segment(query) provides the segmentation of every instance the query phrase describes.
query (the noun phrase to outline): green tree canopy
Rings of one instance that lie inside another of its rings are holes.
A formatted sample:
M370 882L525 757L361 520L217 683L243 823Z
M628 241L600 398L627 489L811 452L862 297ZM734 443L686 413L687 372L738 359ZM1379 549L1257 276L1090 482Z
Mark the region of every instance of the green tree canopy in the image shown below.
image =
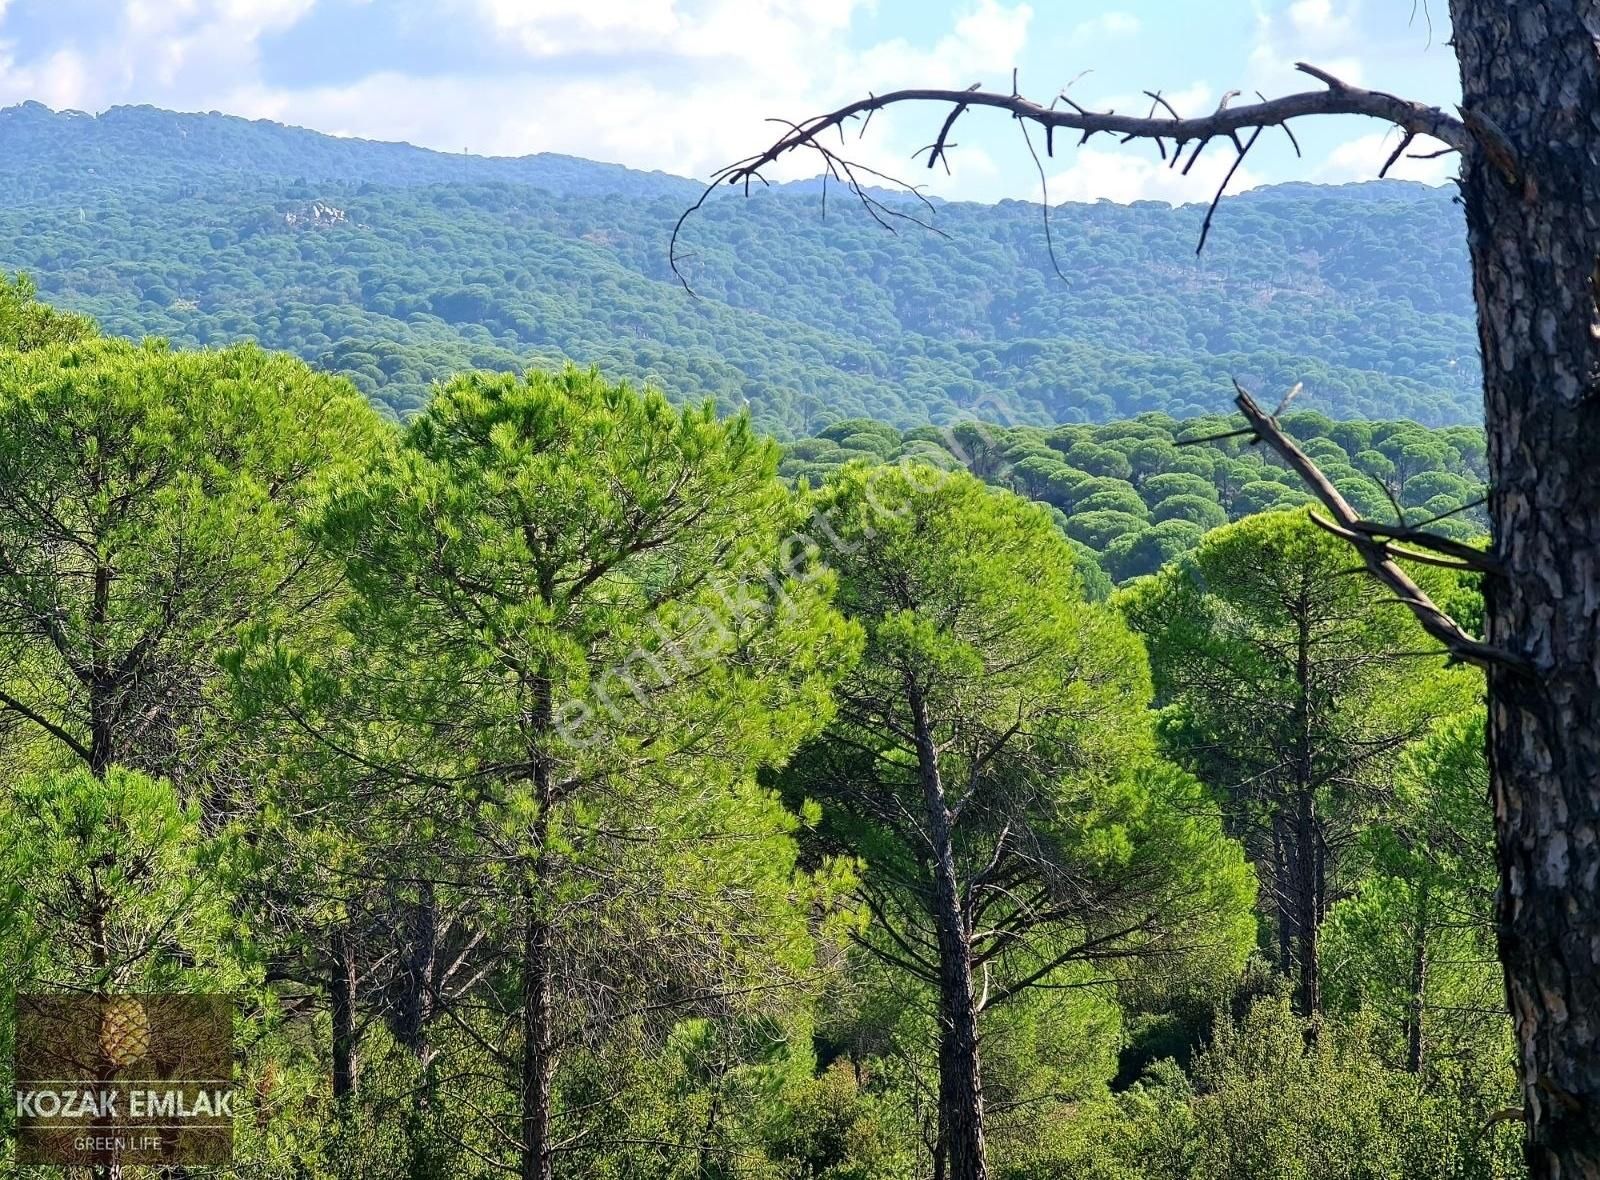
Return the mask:
M329 572L297 527L317 482L376 448L385 429L363 399L344 381L316 374L299 361L244 346L213 353L177 353L164 345L89 340L0 354L0 719L21 726L101 773L115 761L164 773L192 763L200 713L210 698L221 651L248 621L294 619L307 601L326 591Z
M982 1085L978 1058L979 1018L1042 987L1092 977L1121 958L1208 949L1222 962L1237 962L1249 937L1249 883L1243 860L1191 778L1155 759L1145 708L1149 689L1139 644L1112 612L1081 600L1070 547L1042 510L964 474L910 467L848 467L819 497L840 579L839 606L866 633L866 655L841 687L838 717L788 773L789 788L824 800L826 847L865 858L861 897L875 919L862 945L927 989L929 1031L939 1059L939 1156L958 1177L982 1172Z

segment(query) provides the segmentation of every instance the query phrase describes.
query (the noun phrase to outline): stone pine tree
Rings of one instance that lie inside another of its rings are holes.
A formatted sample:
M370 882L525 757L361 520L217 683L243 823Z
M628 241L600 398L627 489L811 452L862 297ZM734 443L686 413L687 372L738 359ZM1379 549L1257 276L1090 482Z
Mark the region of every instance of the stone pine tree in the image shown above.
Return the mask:
M1345 1004L1367 1003L1394 1033L1390 1058L1415 1074L1444 1061L1448 1069L1476 1082L1473 1073L1488 1074L1509 1058L1509 1027L1503 1016L1493 945L1494 872L1492 818L1481 805L1487 793L1483 711L1479 708L1439 721L1424 740L1407 750L1397 769L1395 799L1384 822L1370 829L1358 850L1360 878L1331 914L1332 954L1341 965L1331 984Z
M838 688L838 715L823 736L801 751L787 775L790 789L824 803L824 847L864 858L860 897L873 918L862 947L928 989L936 1015L939 1121L933 1153L936 1176L977 1180L988 1173L981 1055L982 1017L1038 988L1058 986L1134 958L1208 949L1238 965L1251 938L1250 883L1239 847L1222 836L1220 817L1189 776L1155 763L1148 720L1149 680L1139 643L1110 609L1085 603L1078 592L1071 548L1043 507L986 486L967 473L912 465L848 469L822 491L816 510L828 562L839 573L839 607L867 635L864 657Z
M328 496L313 533L345 562L348 596L337 613L344 640L318 652L266 645L242 664L270 690L275 677L281 712L373 777L365 789L398 792L424 845L420 862L395 845L397 878L443 869L487 911L493 973L477 996L478 1044L510 1082L504 1137L477 1130L524 1180L549 1180L562 1147L557 1067L609 1024L641 1012L701 1014L713 997L758 996L798 977L810 946L794 873L793 817L753 782L756 771L779 763L830 715L830 684L854 652L853 630L827 605L832 582L802 548L779 546L799 522L794 496L775 479L777 450L742 418L720 421L709 406L677 410L664 400L574 369L559 374L463 376L441 389L390 454ZM477 1088L460 1096L471 1111L492 1100Z
M1346 575L1351 561L1345 543L1314 526L1302 511L1266 513L1210 533L1190 556L1124 592L1119 603L1149 647L1167 749L1227 798L1230 821L1259 868L1280 971L1294 981L1296 1011L1309 1018L1322 1011L1319 936L1340 882L1341 861L1354 838L1386 814L1394 768L1404 747L1423 736L1436 718L1469 706L1481 683L1473 674L1440 670L1436 648L1403 606L1371 593L1369 585Z
M19 275L9 279L0 274L0 350L24 352L54 344L82 342L98 335L94 322L85 317L63 312L38 301L34 284L26 275Z
M1595 557L1600 527L1600 336L1600 182L1600 0L1449 0L1450 40L1460 67L1459 114L1349 84L1312 65L1299 66L1319 87L1184 119L1154 91L1148 116L1088 110L1064 94L1036 102L1008 89L910 89L872 95L792 126L778 141L713 180L745 185L790 151L819 151L831 178L853 189L881 220L917 215L914 205L885 202L858 180L868 175L838 154L845 128L884 108L929 102L943 109L925 161L937 167L963 114L987 107L1036 130L1028 148L1046 155L1096 134L1155 143L1164 158L1181 166L1202 150L1233 152L1237 165L1261 136L1315 115L1362 115L1398 129L1394 161L1419 144L1457 152L1482 351L1493 549L1463 560L1486 572L1485 642L1467 635L1394 575L1386 533L1347 528L1373 572L1405 598L1461 658L1482 664L1489 674L1489 749L1500 874L1499 947L1518 1044L1529 1164L1534 1177L1600 1177L1600 839L1600 566ZM1277 447L1286 442L1270 417L1256 412L1250 427ZM1433 536L1410 529L1408 543L1437 550Z
M222 652L247 622L291 618L328 586L327 572L295 525L318 477L376 445L382 423L350 385L312 372L302 362L247 346L201 354L111 340L71 340L69 336L27 351L0 351L0 734L37 742L102 776L116 763L185 781L200 767L206 718L213 715ZM0 299L0 322L62 325L44 312L12 314Z

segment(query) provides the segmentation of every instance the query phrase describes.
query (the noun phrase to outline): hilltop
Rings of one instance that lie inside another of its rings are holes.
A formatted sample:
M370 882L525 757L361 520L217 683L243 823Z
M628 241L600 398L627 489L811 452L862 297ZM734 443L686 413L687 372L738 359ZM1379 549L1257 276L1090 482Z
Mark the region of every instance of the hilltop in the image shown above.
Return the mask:
M903 427L970 416L1027 424L1106 421L1150 411L1187 417L1223 408L1231 375L1268 389L1306 382L1305 406L1335 417L1407 418L1434 425L1476 421L1480 413L1475 332L1459 214L1446 191L1395 182L1336 187L1290 184L1228 198L1203 257L1193 253L1202 209L1158 204L1063 204L1052 211L1059 277L1047 252L1037 203L940 204L937 235L913 228L889 235L834 191L825 218L817 185L778 186L748 199L725 194L689 223L684 245L691 298L667 265L670 226L700 188L692 180L551 154L500 160L336 137L266 122L125 106L93 116L28 104L0 112L0 269L29 271L50 301L95 315L108 331L206 345L249 336L344 373L397 415L419 406L430 381L464 367L514 367L569 358L626 378L654 380L680 401L713 395L725 409L749 405L759 424L785 437L811 434L837 419L864 415Z

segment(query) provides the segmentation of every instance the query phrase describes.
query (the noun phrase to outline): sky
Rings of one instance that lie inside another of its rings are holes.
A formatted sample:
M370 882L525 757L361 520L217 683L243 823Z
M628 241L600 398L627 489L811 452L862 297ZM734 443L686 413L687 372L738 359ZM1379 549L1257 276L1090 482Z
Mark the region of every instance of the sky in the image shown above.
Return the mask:
M0 107L27 100L96 113L123 103L266 118L333 133L499 156L552 151L697 177L766 146L779 126L768 119L806 117L860 96L904 86L1009 88L1016 68L1022 93L1046 102L1065 87L1082 104L1144 114L1146 89L1160 89L1184 114L1208 113L1228 90L1274 95L1317 86L1292 68L1305 59L1357 84L1449 106L1458 94L1443 0L1375 0L595 0L0 0ZM963 118L947 177L910 160L911 152L932 139L943 111L908 107L878 115L853 156L953 200L1038 199L1041 183L1014 121L994 113ZM1207 200L1232 161L1230 148L1213 144L1187 179L1163 167L1151 144L1119 146L1102 137L1077 150L1062 142L1045 165L1050 200ZM1307 120L1297 130L1305 159L1277 132L1261 139L1229 190L1295 179L1332 183L1371 178L1395 144L1395 133L1360 119ZM1402 161L1391 175L1440 184L1454 172L1448 159ZM779 180L814 174L816 163L800 159L773 174Z

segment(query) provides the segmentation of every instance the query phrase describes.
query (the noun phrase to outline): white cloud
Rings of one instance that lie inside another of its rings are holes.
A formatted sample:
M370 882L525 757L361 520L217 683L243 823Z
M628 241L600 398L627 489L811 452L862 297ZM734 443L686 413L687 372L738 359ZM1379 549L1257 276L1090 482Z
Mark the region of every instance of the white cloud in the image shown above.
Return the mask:
M1134 36L1141 31L1142 23L1135 15L1122 11L1111 11L1081 22L1069 34L1070 42L1076 44L1103 40L1110 38Z
M1269 94L1306 88L1308 79L1294 69L1294 62L1309 61L1353 85L1364 84L1363 58L1371 44L1362 27L1363 9L1361 0L1294 0L1286 6L1269 8L1263 0L1254 0L1255 37L1249 60L1249 90L1261 90Z
M1350 32L1353 16L1349 8L1338 9L1331 0L1296 0L1288 6L1287 14L1290 24L1298 35L1323 39L1330 37L1343 37Z
M1375 132L1346 141L1332 150L1314 174L1314 179L1326 183L1339 183L1374 179L1400 142L1401 133L1397 130ZM1444 148L1444 144L1429 137L1419 137L1390 169L1387 175L1391 178L1418 181L1430 184L1441 184L1455 173L1457 164L1452 154L1425 161L1411 158L1412 154L1428 154Z
M851 16L866 0L705 0L701 3L553 0L473 0L485 21L497 23L529 62L528 69L425 76L378 72L349 84L294 89L269 87L250 75L205 100L206 106L371 138L406 140L437 148L507 156L551 150L701 177L773 140L778 129L768 118L810 114L861 96L866 79L879 91L907 85L963 88L976 80L1006 78L1022 54L1032 14L1028 5L976 0L930 45L892 38L856 51L846 43ZM931 177L908 154L930 138L940 112L918 109L885 112L874 119L869 137L851 147L851 155L887 174L934 181L939 192L966 195L1006 195L995 160L975 144L951 152L952 177ZM631 62L625 54L597 72L549 71L538 64L586 27L587 44L608 40L596 32L640 12L653 38L652 52ZM780 161L771 180L815 175L821 167L815 156L799 155Z
M1148 144L1137 154L1132 146L1100 149L1092 144L1079 148L1070 166L1049 180L1050 202L1108 200L1126 203L1137 200L1160 200L1175 204L1211 200L1235 158L1230 144L1212 143L1187 176L1150 153ZM1229 183L1228 193L1237 193L1261 184L1261 179L1242 165Z
M509 36L522 51L539 58L592 51L601 45L608 56L644 50L687 57L713 57L728 54L770 53L793 38L809 39L813 34L845 28L858 0L828 0L816 3L799 3L794 0L714 0L698 2L674 0L473 0L476 7L498 35Z
M41 56L19 61L15 42L0 42L0 104L32 98L52 106L99 110L119 102L174 101L219 90L258 73L259 40L264 34L290 28L312 11L317 0L127 0L110 19L89 29L74 43L48 49ZM5 6L0 3L0 22L5 18Z
M525 51L537 56L551 56L579 50L603 37L604 43L617 49L646 44L677 34L680 23L674 0L534 0L478 0L478 6L498 35L512 37Z

